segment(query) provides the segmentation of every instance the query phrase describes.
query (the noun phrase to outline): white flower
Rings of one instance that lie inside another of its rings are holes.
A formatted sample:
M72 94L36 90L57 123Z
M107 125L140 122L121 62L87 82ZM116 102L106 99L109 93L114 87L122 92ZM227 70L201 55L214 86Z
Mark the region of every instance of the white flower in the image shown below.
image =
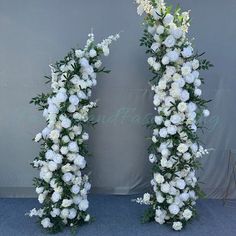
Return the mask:
M57 154L53 156L53 161L58 164L61 164L62 162L63 156L59 154Z
M145 193L143 196L143 200L145 204L148 204L150 200L150 196L151 197L149 193Z
M40 194L41 193L44 191L44 187L36 187L36 193Z
M72 205L73 203L74 202L70 199L63 199L61 206L65 208L66 208Z
M162 25L158 25L158 27L156 29L157 34L161 35L162 34L164 33L164 29L165 29Z
M155 122L158 126L159 125L163 122L163 117L159 116L155 116Z
M43 193L41 193L40 195L39 193L38 200L40 204L41 202L41 205L44 201L46 197L47 196Z
M191 72L191 68L188 66L186 65L182 67L181 70L183 76L186 76L190 74Z
M82 200L79 204L79 209L82 211L86 211L88 209L89 205L89 203L87 199Z
M150 154L149 157L149 161L152 163L156 162L157 159L155 155L154 154Z
M183 217L187 220L189 220L192 216L192 211L188 209L185 209L183 213Z
M175 50L171 50L173 51L169 51L167 54L167 56L168 56L170 61L172 62L176 62L179 58L179 52Z
M169 35L165 40L163 43L165 46L169 48L174 46L176 42L175 38L171 35Z
M206 109L203 110L203 114L206 118L207 117L210 115L210 111Z
M165 65L169 64L170 60L168 56L164 56L162 59L162 61L161 61L163 65Z
M89 139L89 134L85 132L84 134L83 132L82 139L86 141L87 140Z
M170 190L170 185L168 183L165 183L161 184L161 191L164 193L168 193Z
M74 160L74 164L78 166L82 169L86 166L86 162L84 157L80 155L77 155L75 159Z
M73 176L70 172L65 173L62 177L63 181L66 182L70 182L72 180Z
M170 29L172 30L170 31L173 36L177 39L180 39L182 37L183 33L183 32L181 28L172 28L174 29Z
M51 223L49 218L45 218L41 221L41 225L45 228L49 228L53 226L53 224Z
M157 183L160 184L164 183L164 178L161 174L157 173L154 173L154 178Z
M202 92L200 89L195 89L194 94L197 96L201 96Z
M183 56L183 57L187 58L192 56L193 54L193 48L191 46L187 46L189 47L184 48L181 53Z
M168 133L166 128L161 128L159 132L160 137L165 138L167 137Z
M49 135L49 138L53 141L57 141L60 135L60 132L57 130L52 130Z
M84 56L84 52L81 50L75 50L75 53L76 57L80 58Z
M182 229L182 224L179 220L178 222L174 222L172 226L173 229L177 231Z
M60 215L60 209L58 208L53 208L53 209L50 213L50 214L52 217L56 217Z
M35 142L39 142L41 140L42 136L41 132L40 134L39 132L35 137Z
M187 109L187 104L184 102L180 102L177 107L180 112L185 112Z
M155 52L159 49L160 45L160 43L156 42L151 45L151 49Z
M84 220L85 222L89 222L90 220L90 216L91 215L87 214Z
M71 120L65 117L64 117L61 122L62 127L67 129L68 128L71 126Z
M66 208L65 208L61 211L61 215L60 216L64 219L66 219L67 218L69 214L69 210Z
M173 22L174 18L174 16L170 14L168 14L164 17L163 22L165 25L169 25Z
M69 98L70 103L74 105L75 106L77 106L79 102L79 98L75 95L71 95Z
M172 123L178 125L176 124L180 124L181 120L181 116L177 114L173 115L172 115L170 119L170 120Z
M72 152L78 152L79 150L79 148L76 142L70 142L68 146L68 150Z
M97 69L101 67L102 63L99 59L98 61L94 62L96 63L94 65L96 69L97 67Z
M171 204L168 208L171 214L176 215L179 213L180 209L178 206L179 205L173 204Z
M180 96L181 100L185 102L188 101L190 96L188 91L186 90L184 90L182 91Z
M66 146L62 146L64 147L61 147L60 152L64 155L66 155L68 152L69 151L67 147Z
M186 184L184 180L182 179L178 179L176 182L176 187L182 190L185 188Z
M73 185L71 189L71 192L75 194L78 194L80 190L80 187L77 185Z
M56 163L53 161L49 161L48 166L49 170L53 172L54 171L57 169L57 163Z
M92 59L93 58L96 56L97 56L97 54L96 50L92 49L89 51L89 55Z
M61 198L61 194L58 192L53 192L52 196L51 197L51 198L54 203L58 202Z
M149 57L147 61L150 66L153 66L156 61L154 57Z
M192 62L192 66L193 70L195 70L199 68L199 61L196 59L195 58Z
M187 145L183 143L179 144L179 146L177 148L177 149L180 153L184 153L187 152L188 148L188 145Z

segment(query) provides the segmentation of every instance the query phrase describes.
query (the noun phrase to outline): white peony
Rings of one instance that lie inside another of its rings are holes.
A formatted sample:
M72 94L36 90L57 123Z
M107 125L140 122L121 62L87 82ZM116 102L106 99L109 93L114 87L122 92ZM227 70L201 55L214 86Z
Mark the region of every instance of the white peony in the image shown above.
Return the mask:
M181 53L183 56L183 57L187 58L192 56L193 54L193 48L191 46L187 46L189 47L184 48Z
M79 150L79 148L77 142L70 142L68 146L68 150L71 152L78 152Z
M161 25L159 25L156 29L157 34L161 35L162 34L164 33L165 28Z
M51 198L54 203L58 202L61 198L61 194L58 192L53 192L52 196L51 197Z
M182 179L178 179L176 182L176 187L182 190L185 188L186 184L184 180Z
M177 107L180 112L185 112L187 109L187 104L184 102L180 102Z
M63 199L61 206L65 208L66 208L72 205L73 203L74 202L70 199Z
M89 51L89 55L92 59L93 58L97 56L97 54L96 50L92 49Z
M161 184L161 191L164 193L169 193L170 189L170 185L168 183L165 183Z

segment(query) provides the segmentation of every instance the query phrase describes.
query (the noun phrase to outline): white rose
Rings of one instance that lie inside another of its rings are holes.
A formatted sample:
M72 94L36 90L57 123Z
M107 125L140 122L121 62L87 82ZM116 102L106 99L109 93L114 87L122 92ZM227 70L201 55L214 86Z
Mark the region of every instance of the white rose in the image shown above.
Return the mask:
M175 29L171 29L171 33L176 39L180 39L182 37L183 33L182 29L180 28L173 28Z
M210 111L206 109L203 110L203 114L206 118L207 117L210 115Z
M155 64L154 62L153 68L155 71L159 71L161 67L160 63L156 62Z
M195 58L192 62L192 66L194 70L195 70L199 68L199 61L196 59Z
M160 43L156 42L151 45L151 49L155 52L159 49L160 45Z
M154 57L149 57L147 61L150 66L152 67L156 61Z
M49 161L48 166L49 170L53 172L54 171L57 169L57 163L56 163L53 161Z
M187 220L189 220L192 216L192 211L188 209L185 209L183 213L183 217Z
M179 144L179 146L177 148L178 152L183 153L187 152L188 148L188 145L187 145L183 143Z
M176 134L177 131L177 127L172 125L168 127L167 128L167 132L172 135Z
M79 146L78 148L77 142L70 142L68 146L68 150L71 152L78 152L79 150Z
M191 157L190 153L184 153L183 155L183 159L187 161L191 159Z
M43 228L49 228L53 226L53 224L51 223L49 218L45 218L41 221L41 226L42 224Z
M191 73L185 76L185 81L190 84L193 83L195 78L194 77L193 73Z
M58 208L53 208L53 209L50 213L50 214L52 217L56 217L60 215L60 209Z
M67 118L64 118L61 122L62 127L65 128L69 128L71 125L71 120Z
M96 50L92 49L89 51L89 55L92 59L93 58L96 56L97 56L97 54Z
M186 184L184 180L182 179L178 179L176 182L176 187L182 190L185 188Z
M58 202L61 198L61 194L58 192L54 192L51 197L51 198L54 203Z
M39 133L35 136L35 140L34 138L35 142L39 142L41 140L42 136L42 135L43 134Z
M45 158L48 160L52 160L54 158L55 154L52 150L48 150L45 154Z
M174 222L172 226L173 229L177 231L182 229L182 223L178 221L179 222Z
M71 95L69 98L70 103L74 105L75 106L77 106L79 102L79 98L75 95Z
M77 185L73 185L71 189L71 192L75 194L78 194L80 190L80 187Z
M40 194L41 193L44 191L44 187L36 187L36 193Z
M66 208L61 211L61 216L60 214L61 218L66 219L67 218L69 214L69 210Z
M157 202L162 203L166 200L164 198L159 192L158 194L157 192L156 197Z
M185 112L187 109L187 104L184 102L180 102L177 107L180 112Z
M87 214L84 220L85 222L89 222L90 220L90 216L91 215Z
M74 164L78 166L82 169L86 166L86 162L84 157L80 155L77 155L75 159L74 160Z
M165 184L161 184L161 191L164 193L169 193L170 189L170 185L167 183L163 183Z
M81 50L75 50L75 53L76 57L80 58L84 56L84 52Z
M70 172L66 173L62 176L63 181L66 182L70 182L72 180L73 176Z
M171 204L168 208L171 214L176 215L178 214L180 210L179 206L175 204Z
M47 196L43 193L41 193L40 195L39 193L38 200L41 205L44 201L46 197Z
M170 120L172 123L177 125L180 124L181 120L181 116L177 114L173 115L172 115L170 119Z
M175 38L171 35L169 35L165 40L163 43L165 46L169 48L174 46L176 42Z
M159 125L163 122L163 117L159 116L155 116L155 122L158 126Z
M145 193L143 196L143 200L145 204L148 204L150 200L150 196L151 197L149 193Z
M85 199L83 200L79 203L79 209L82 211L86 211L88 209L89 205L89 204L88 200Z
M199 87L201 84L201 80L200 79L196 79L194 82L195 87Z
M162 184L164 182L164 178L161 174L157 173L154 173L154 177L155 181L159 184Z
M87 133L83 133L82 138L82 139L86 141L87 140L89 139L89 134Z
M164 33L164 27L161 25L159 25L156 29L157 34L159 34L160 35Z
M64 147L61 147L60 152L64 155L66 155L68 152L68 148L66 146L62 146Z
M174 20L174 16L170 14L168 14L164 17L163 21L164 25L170 25L173 21Z
M182 53L183 57L187 58L192 56L193 52L193 48L191 46L187 46L189 47L184 48L181 53Z
M167 129L165 128L161 128L159 132L160 137L165 138L167 137L168 133L167 134Z
M65 208L66 208L72 205L73 203L74 202L70 199L63 199L61 206Z
M181 93L180 97L182 101L187 102L185 101L189 100L189 98L190 96L188 91L187 90L183 90Z
M163 65L165 65L169 64L170 61L168 56L164 56L162 59L162 61L161 61Z
M54 155L53 160L55 163L60 164L62 163L63 156L59 154L55 154L57 155Z
M194 94L197 96L201 96L202 92L201 89L195 89Z
M176 62L179 58L179 52L175 50L173 50L169 52L168 51L167 56L168 56L170 61L172 62Z
M53 141L58 141L59 135L60 137L60 132L57 130L52 130L49 135L49 138Z
M191 73L191 68L190 67L185 65L185 66L182 67L181 70L183 76L186 76Z
M150 154L149 157L149 161L152 163L156 162L157 159L155 155L154 154Z

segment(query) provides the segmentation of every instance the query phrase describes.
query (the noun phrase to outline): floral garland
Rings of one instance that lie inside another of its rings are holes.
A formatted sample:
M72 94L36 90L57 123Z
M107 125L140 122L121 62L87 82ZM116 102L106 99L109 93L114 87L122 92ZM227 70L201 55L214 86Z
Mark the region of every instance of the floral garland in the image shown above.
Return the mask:
M110 44L119 38L118 34L114 36L110 36L99 44L95 44L94 40L94 36L91 32L84 49L73 50L73 48L64 59L51 66L51 77L46 77L51 84L51 92L47 94L43 94L33 98L31 102L38 106L39 110L43 110L43 115L47 122L47 127L42 132L37 134L35 138L36 143L41 141L41 150L38 156L33 161L32 166L40 170L40 177L34 179L34 185L38 196L38 200L42 206L40 209L32 209L29 214L30 217L37 216L42 226L50 232L53 233L60 231L66 226L72 227L74 229L86 222L90 222L90 216L87 212L89 205L87 195L91 187L88 175L83 172L86 166L86 157L88 153L85 143L89 138L88 134L85 130L86 126L93 124L89 119L89 111L96 107L96 102L89 101L91 94L91 88L97 85L96 75L101 72L109 73L102 65L100 58L103 55L108 57Z
M196 132L200 125L202 114L206 117L210 114L205 105L210 101L206 101L200 97L202 93L200 86L203 82L203 78L199 78L199 70L205 70L212 66L209 61L201 59L199 54L194 54L193 47L187 36L190 19L189 12L182 12L178 6L173 12L171 7L166 7L164 0L136 0L138 6L137 11L139 15L145 14L144 24L145 26L144 35L141 40L141 45L147 46L147 53L151 55L148 59L148 63L154 76L151 82L151 88L154 93L154 109L158 112L150 126L153 130L152 143L149 148L149 159L153 166L153 176L151 183L154 194L145 193L143 197L135 200L139 203L150 206L143 218L144 222L155 220L158 224L170 223L174 230L181 230L184 225L196 215L196 199L201 196L201 191L198 185L195 171L200 164L198 159L209 152L199 144L199 139Z

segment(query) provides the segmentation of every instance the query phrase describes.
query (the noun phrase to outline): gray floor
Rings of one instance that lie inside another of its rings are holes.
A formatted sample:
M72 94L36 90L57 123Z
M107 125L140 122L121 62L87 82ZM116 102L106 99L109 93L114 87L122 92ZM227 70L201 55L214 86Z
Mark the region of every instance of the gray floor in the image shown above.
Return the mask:
M188 235L195 236L236 236L236 201L228 201L225 206L221 200L200 200L198 203L199 218L195 220L182 231L180 232L174 232L166 226L160 225L154 223L140 224L140 219L145 207L141 206L130 201L134 196L106 196L98 195L90 197L90 212L96 217L96 221L89 225L82 226L79 230L77 235L86 236L164 236L179 235L184 236ZM38 205L36 199L0 199L0 236L32 236L45 235L39 226L32 220L23 214L30 209ZM57 235L71 235L69 231L66 229L63 233Z

